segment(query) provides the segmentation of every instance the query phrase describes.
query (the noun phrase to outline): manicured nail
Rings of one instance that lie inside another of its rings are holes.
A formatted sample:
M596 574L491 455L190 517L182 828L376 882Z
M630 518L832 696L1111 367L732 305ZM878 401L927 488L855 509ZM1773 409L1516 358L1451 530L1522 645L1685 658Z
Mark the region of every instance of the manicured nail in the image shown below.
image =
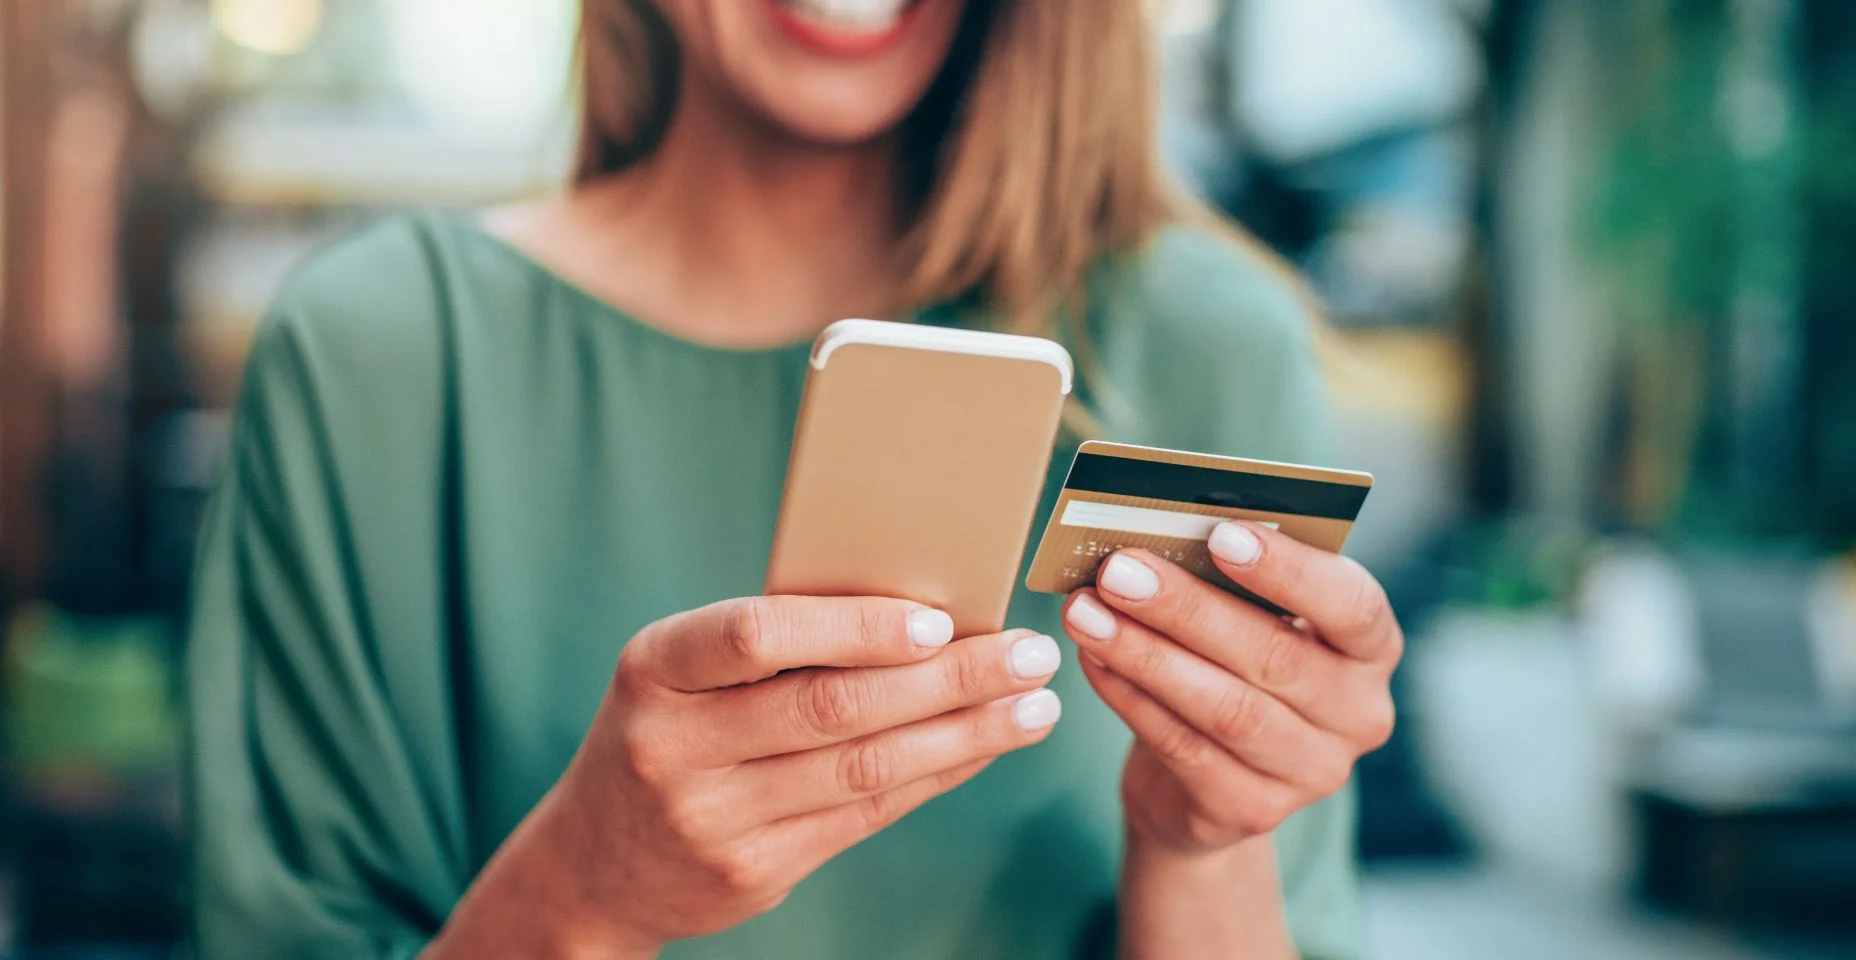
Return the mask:
M954 627L951 617L944 612L932 609L918 609L908 614L907 627L910 639L917 647L932 648L943 647L953 639Z
M1061 651L1055 640L1048 636L1039 635L1024 638L1015 642L1010 651L1010 665L1013 675L1020 680L1031 680L1047 677L1057 672L1061 663Z
M1099 668L1107 669L1107 663L1090 651L1082 650L1082 654L1090 663Z
M1067 622L1078 631L1095 640L1105 642L1113 639L1118 629L1115 616L1092 597L1085 594L1077 597L1071 604L1065 616Z
M1020 730L1028 732L1047 728L1055 724L1061 716L1062 709L1061 702L1056 693L1046 689L1036 691L1021 698L1012 707L1012 716L1015 724Z
M1142 601L1152 598L1161 589L1158 574L1146 565L1126 555L1117 554L1109 559L1101 571L1098 582L1101 587L1113 593L1131 600Z
M1240 524L1225 522L1215 528L1209 540L1209 549L1218 558L1228 563L1242 567L1252 566L1260 559L1262 551L1260 541L1251 530Z

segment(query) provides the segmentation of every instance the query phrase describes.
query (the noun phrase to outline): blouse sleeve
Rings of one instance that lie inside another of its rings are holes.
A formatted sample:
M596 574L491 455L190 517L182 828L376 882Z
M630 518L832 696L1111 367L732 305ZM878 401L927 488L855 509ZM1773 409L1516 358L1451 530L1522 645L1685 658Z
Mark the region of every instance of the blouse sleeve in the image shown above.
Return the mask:
M204 960L258 957L409 958L435 932L469 876L441 650L445 627L439 598L435 494L437 432L421 416L419 363L405 364L389 399L369 366L389 363L404 332L383 331L371 338L344 336L352 294L320 298L311 291L286 299L266 322L254 346L234 424L230 454L202 536L189 639L190 728L189 765L196 954ZM346 277L365 288L366 272Z

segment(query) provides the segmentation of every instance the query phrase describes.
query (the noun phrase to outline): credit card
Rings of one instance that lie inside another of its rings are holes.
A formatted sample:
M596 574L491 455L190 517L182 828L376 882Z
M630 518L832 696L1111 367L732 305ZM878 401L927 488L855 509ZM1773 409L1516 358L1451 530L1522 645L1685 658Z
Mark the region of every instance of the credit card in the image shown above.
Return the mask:
M1139 546L1226 590L1282 615L1287 612L1239 587L1216 568L1206 544L1213 529L1225 519L1242 519L1266 524L1295 539L1327 552L1340 552L1374 482L1366 473L1092 441L1081 445L1043 535L1025 583L1032 591L1063 594L1093 584L1099 564L1118 550Z

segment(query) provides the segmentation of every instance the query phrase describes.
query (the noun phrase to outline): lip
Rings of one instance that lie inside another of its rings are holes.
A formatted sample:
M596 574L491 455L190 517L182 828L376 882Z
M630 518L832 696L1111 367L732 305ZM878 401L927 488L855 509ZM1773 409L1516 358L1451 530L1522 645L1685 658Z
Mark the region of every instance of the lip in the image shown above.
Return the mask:
M788 38L814 52L831 57L846 59L872 57L893 49L903 41L924 9L932 0L916 0L904 10L893 27L880 33L837 30L800 16L777 0L763 0L776 24Z

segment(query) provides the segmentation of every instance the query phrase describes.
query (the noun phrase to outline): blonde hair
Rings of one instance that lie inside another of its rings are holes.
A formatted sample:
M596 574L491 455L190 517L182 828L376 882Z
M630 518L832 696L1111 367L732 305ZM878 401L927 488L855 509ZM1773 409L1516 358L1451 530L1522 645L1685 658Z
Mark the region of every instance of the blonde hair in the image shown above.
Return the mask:
M1157 142L1159 90L1154 37L1143 0L968 0L965 17L941 74L902 127L905 163L902 302L916 306L976 299L1009 331L1059 338L1077 352L1086 372L1092 366L1083 300L1088 273L1107 257L1133 250L1164 225L1185 222L1219 232L1292 278L1292 274L1248 235L1176 189L1163 171ZM674 33L652 0L584 0L581 39L586 92L576 183L613 173L650 154L669 127L680 70Z

